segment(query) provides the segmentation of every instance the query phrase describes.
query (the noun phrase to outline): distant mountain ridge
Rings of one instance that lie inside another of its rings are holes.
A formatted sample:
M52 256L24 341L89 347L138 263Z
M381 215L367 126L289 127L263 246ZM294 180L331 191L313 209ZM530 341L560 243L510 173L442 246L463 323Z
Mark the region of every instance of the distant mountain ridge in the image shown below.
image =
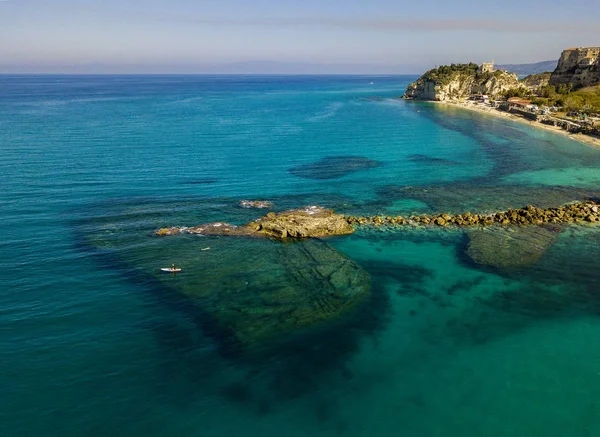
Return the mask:
M552 72L556 69L558 62L557 60L551 60L549 61L543 61L535 63L525 64L512 64L496 65L495 68L515 73L520 76L524 76L533 74L537 74L547 72Z

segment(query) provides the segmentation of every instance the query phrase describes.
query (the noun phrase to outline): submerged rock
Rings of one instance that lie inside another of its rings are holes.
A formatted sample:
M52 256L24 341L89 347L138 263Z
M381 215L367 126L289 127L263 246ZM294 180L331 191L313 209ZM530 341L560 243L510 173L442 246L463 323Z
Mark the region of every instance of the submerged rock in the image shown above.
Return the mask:
M448 166L461 164L456 161L443 158L438 158L423 154L414 154L407 157L408 160L414 163L429 165L444 165Z
M558 230L540 226L527 226L525 227L516 227L508 229L499 227L480 229L474 229L467 231L469 239L467 254L472 260L478 264L501 268L519 267L535 263L558 238Z
M539 208L546 208L559 207L576 199L591 199L600 198L600 191L569 187L555 186L551 187L510 185L496 186L486 186L479 184L452 183L426 186L387 186L378 190L378 195L389 202L402 199L414 199L425 203L434 210L457 214L466 211L476 211L480 213L503 211L513 208L519 208L525 205L532 204Z
M335 320L353 308L370 294L370 277L357 264L323 241L311 240L280 245L258 240L238 241L227 246L221 246L218 257L206 255L202 262L202 268L196 272L190 265L187 277L182 276L182 284L180 291L197 302L222 331L231 334L242 348L251 348L267 341L280 339L293 332ZM165 276L160 276L160 280L169 280Z
M222 222L213 222L215 223L210 223L196 226L188 228L181 228L181 232L193 234L210 235L248 235L248 231L244 226L239 227L228 223ZM160 236L160 230L156 233Z
M321 180L322 179L335 179L357 171L364 170L381 166L381 162L362 157L354 156L333 156L324 158L314 163L305 164L294 167L289 170L290 173L296 176L304 178Z
M257 209L272 208L273 206L273 202L268 201L264 200L243 200L239 202L239 206L243 207L244 208L259 208Z

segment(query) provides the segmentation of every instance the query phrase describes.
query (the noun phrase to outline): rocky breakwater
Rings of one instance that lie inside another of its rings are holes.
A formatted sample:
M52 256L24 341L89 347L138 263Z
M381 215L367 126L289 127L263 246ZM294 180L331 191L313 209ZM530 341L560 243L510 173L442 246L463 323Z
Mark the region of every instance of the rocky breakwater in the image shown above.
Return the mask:
M590 201L589 202L569 204L561 207L544 209L529 205L525 207L491 214L475 214L468 212L461 214L449 214L421 215L405 217L401 216L372 216L368 217L356 216L349 216L345 219L352 225L370 225L374 226L393 225L431 225L444 227L451 225L462 226L486 226L495 224L506 225L540 225L550 223L563 223L586 222L592 223L600 222L600 208L597 203Z
M310 206L305 208L285 211L280 213L270 212L265 216L244 225L238 226L222 222L209 223L191 227L177 227L163 228L156 231L156 235L163 236L175 235L181 233L211 235L222 235L268 237L280 240L291 238L298 239L350 234L355 231L344 215L337 214L332 210L318 206Z
M268 237L279 240L312 238L352 234L355 226L368 225L377 227L382 226L426 225L442 227L453 225L463 227L471 226L508 225L534 225L585 222L592 223L600 222L600 206L591 200L587 202L568 204L564 206L544 209L530 205L520 208L488 214L481 214L466 212L462 214L449 214L445 213L428 215L394 216L348 216L337 214L332 210L318 206L312 206L301 209L290 210L278 213L272 212L254 221L238 226L223 222L216 222L190 227L171 227L158 229L155 234L159 236L167 236L185 233L190 234Z
M463 214L444 214L403 217L399 216L393 217L347 217L349 223L360 225L383 226L395 226L402 225L446 227L448 226L465 227L469 242L465 253L474 263L499 269L514 269L534 263L543 256L556 240L564 227L560 224L579 223L600 223L600 206L592 201L588 202L571 204L560 207L543 209L530 205L523 208L509 210L492 214L473 214L468 212Z
M408 85L403 98L408 99L435 101L445 101L466 99L475 94L485 94L493 97L501 94L508 89L519 88L520 84L516 74L500 70L489 72L481 72L477 64L471 63L467 64L453 64L449 66L442 66L428 71L416 81Z

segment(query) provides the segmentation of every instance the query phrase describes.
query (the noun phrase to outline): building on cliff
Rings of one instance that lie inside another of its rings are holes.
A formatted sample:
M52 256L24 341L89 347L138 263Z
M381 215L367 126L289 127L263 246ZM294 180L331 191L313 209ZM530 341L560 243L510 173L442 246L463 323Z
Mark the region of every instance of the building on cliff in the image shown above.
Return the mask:
M479 67L477 71L479 73L489 73L494 72L494 61L487 63L482 63Z
M600 55L600 47L581 47L577 48L570 48L563 51L559 62L559 66L562 62L564 68L573 68L592 65L596 64Z
M575 50L577 53L578 60L578 64L588 64L597 62L600 55L600 47L590 47L586 48L570 49Z
M570 48L563 51L560 58L557 66L550 79L550 84L555 85L566 84L570 83L577 87L591 86L600 83L600 47L581 47L577 48Z

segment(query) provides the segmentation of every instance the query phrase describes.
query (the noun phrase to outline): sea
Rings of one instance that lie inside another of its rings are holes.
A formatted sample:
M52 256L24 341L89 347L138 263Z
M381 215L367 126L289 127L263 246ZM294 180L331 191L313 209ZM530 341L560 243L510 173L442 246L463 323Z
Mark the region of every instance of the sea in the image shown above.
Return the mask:
M560 135L501 118L431 103L405 101L399 98L415 76L119 76L3 75L0 86L0 437L136 436L389 437L600 437L600 227L591 224L546 227L534 235L523 229L464 229L419 226L358 228L354 234L314 241L282 242L247 237L188 235L157 238L156 229L219 221L239 225L275 211L319 205L343 214L393 216L445 212L489 213L529 205L547 207L600 198L600 150ZM327 264L352 268L330 288L333 275L320 274ZM328 309L329 303L354 293L355 299L341 311ZM271 209L242 208L240 200L272 201ZM356 295L352 274L369 291ZM175 275L159 271L174 264L183 270Z

